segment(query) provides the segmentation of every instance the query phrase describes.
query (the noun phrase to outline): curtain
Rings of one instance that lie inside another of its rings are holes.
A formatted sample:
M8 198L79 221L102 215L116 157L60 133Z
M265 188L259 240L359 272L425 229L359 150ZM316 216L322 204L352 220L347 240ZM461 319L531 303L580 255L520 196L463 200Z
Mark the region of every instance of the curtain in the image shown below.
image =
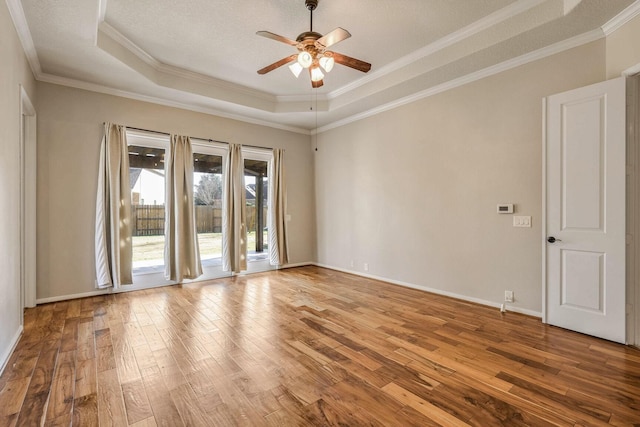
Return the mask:
M223 270L237 273L247 268L247 242L246 219L246 199L244 179L244 164L241 144L229 144L229 155L224 178L222 224L223 234L223 248L222 252Z
M190 138L186 136L171 135L170 149L165 157L166 206L165 211L165 246L164 255L166 279L179 282L185 279L194 279L202 275L202 269L198 244L193 191L193 156Z
M289 263L288 249L287 230L286 214L287 206L284 164L284 149L274 149L270 173L269 198L270 207L269 208L269 248L270 264L277 266Z
M100 156L97 194L96 203L95 248L96 276L98 288L112 287L117 288L124 284L132 284L131 195L129 179L129 172L128 149L126 138L126 127L105 122Z

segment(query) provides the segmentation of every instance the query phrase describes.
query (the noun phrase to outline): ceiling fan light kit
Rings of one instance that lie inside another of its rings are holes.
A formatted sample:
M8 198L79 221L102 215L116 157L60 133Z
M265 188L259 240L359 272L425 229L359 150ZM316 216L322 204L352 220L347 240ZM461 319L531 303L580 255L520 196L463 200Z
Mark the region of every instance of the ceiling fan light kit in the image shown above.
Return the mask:
M324 56L320 58L319 63L322 68L327 72L330 72L333 68L335 61L331 56Z
M310 13L310 31L301 33L294 41L282 36L266 31L259 31L255 34L297 47L299 53L287 57L259 70L258 74L265 74L287 64L293 63L288 67L297 79L304 68L308 69L311 79L312 87L317 88L323 86L324 71L328 73L332 70L335 62L366 73L372 68L369 63L334 52L325 49L351 36L349 32L339 27L325 35L313 31L313 12L318 4L318 0L305 0L305 4Z
M320 82L324 78L324 74L322 72L319 67L313 67L315 68L311 68L311 80L314 82Z
M293 64L289 65L289 68L296 78L298 78L304 68L299 62L294 62Z
M313 63L313 59L314 59L310 53L306 51L304 51L299 54L297 59L299 64L304 68L309 68Z

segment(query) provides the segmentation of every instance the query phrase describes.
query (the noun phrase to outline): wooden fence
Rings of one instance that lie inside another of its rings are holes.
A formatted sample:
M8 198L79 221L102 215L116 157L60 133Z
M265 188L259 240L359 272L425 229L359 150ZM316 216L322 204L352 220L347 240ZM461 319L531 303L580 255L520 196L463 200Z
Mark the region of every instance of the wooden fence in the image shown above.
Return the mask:
M133 227L132 236L151 236L164 234L164 221L165 209L164 205L132 205ZM195 206L197 231L199 233L220 233L222 224L222 208L208 205L200 206ZM251 231L255 230L256 224L256 210L255 206L246 206L247 224L247 230ZM267 209L265 206L263 216L265 224L262 226L266 228L267 213Z
M164 205L132 205L132 214L133 218L132 223L133 225L132 236L145 236L164 235L164 215L165 217Z
M251 206L247 205L246 208L246 214L247 230L248 232L255 231L256 227L256 220L257 222L256 213L257 211L255 206ZM267 228L267 209L265 206L263 209L263 228Z

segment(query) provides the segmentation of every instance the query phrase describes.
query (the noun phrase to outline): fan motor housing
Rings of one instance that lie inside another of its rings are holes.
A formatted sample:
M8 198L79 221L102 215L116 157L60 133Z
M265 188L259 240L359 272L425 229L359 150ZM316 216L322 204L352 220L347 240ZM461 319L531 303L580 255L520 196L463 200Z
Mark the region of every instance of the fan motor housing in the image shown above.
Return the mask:
M314 42L322 37L322 34L316 32L310 31L308 32L304 32L299 35L296 39L297 42L313 41Z
M302 33L297 37L296 41L298 42L297 46L298 50L302 51L306 51L310 53L314 58L318 55L324 52L324 47L316 41L322 37L322 34L312 31Z

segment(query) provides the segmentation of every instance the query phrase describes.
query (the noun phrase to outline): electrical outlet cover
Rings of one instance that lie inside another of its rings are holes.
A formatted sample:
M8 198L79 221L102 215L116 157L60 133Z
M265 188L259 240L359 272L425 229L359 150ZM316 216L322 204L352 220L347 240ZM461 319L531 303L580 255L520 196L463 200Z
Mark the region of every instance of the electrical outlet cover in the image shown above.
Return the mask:
M513 291L505 291L505 295L504 298L505 302L513 302L514 298Z

